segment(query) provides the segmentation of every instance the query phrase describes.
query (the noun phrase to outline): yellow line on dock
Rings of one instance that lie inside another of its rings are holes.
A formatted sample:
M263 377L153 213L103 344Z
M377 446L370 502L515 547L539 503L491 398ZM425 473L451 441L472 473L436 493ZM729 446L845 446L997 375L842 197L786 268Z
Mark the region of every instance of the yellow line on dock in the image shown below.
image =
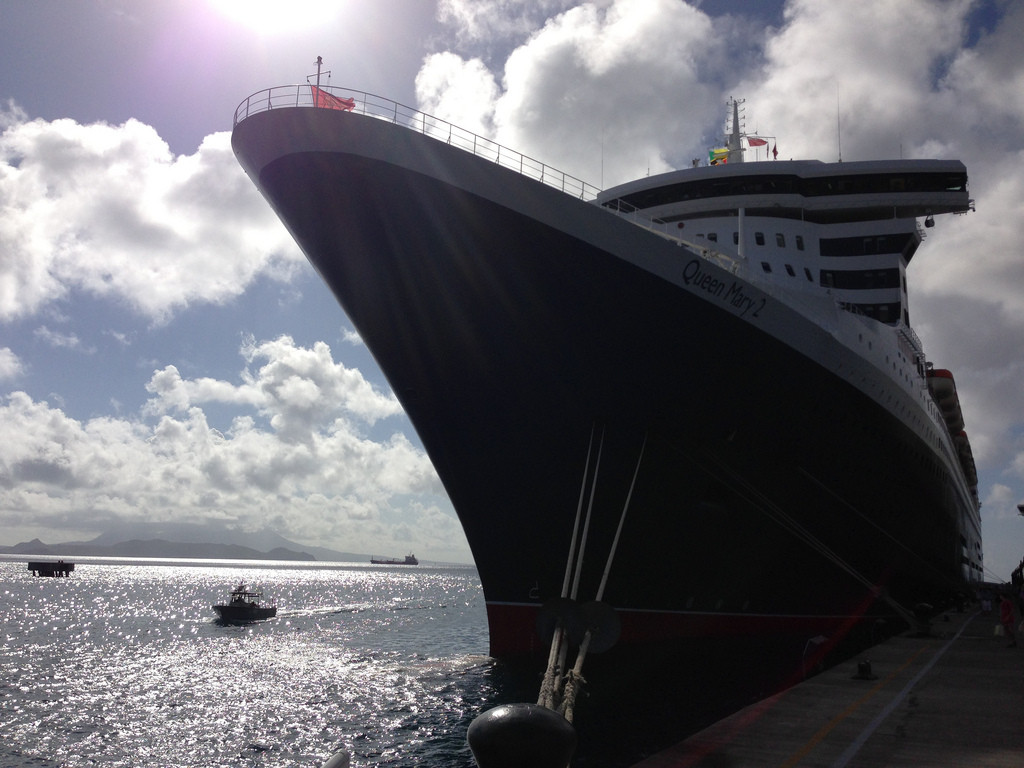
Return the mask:
M720 768L727 765L748 768L892 768L918 764L932 768L1021 768L1024 751L1024 731L1016 715L1024 710L1024 649L1013 647L992 628L1000 622L996 613L952 613L936 618L927 637L909 633L891 638L863 654L881 680L871 682L852 674L861 664L852 659L746 708L635 764L633 768Z
M861 697L846 708L815 733L799 751L781 764L780 768L793 768L817 746L838 725L890 683L904 670L908 667L923 653L928 650L928 646L923 646L915 652L898 668L892 672Z

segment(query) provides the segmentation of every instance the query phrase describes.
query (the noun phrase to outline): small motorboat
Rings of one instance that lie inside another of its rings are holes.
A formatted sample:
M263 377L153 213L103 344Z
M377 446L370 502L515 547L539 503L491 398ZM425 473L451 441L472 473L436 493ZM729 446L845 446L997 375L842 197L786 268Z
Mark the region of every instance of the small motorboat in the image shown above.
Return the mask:
M230 595L230 601L225 604L212 605L222 622L243 623L273 618L276 614L277 608L275 600L264 600L260 592L249 590L244 582L239 582L238 586L233 589Z

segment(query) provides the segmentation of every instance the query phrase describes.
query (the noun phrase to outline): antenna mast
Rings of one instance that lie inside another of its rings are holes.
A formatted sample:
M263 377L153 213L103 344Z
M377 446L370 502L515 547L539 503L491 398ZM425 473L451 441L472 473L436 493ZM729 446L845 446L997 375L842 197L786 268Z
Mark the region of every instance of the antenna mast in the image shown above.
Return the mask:
M312 74L306 75L306 81L310 86L312 92L313 106L318 107L328 106L327 102L332 98L329 94L322 92L321 87L322 74L326 74L329 82L331 73L331 70L323 71L322 69L323 61L322 56L317 56L315 63L317 67L315 75L315 86L311 82Z
M838 155L838 162L842 163L841 138L841 124L840 101L840 94L837 84L836 96L837 94L837 133Z
M743 162L742 133L740 125L739 109L739 105L745 102L745 99L731 99L730 104L732 107L732 121L731 132L726 138L726 146L728 150L728 163Z

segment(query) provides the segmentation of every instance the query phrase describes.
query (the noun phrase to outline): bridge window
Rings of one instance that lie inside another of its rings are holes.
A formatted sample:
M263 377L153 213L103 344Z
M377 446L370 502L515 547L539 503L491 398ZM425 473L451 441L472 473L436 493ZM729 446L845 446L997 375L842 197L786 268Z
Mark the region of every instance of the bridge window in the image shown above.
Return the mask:
M866 316L887 324L895 324L900 317L901 307L899 303L872 304L849 303L843 302L839 305L847 311Z
M821 286L826 287L854 290L862 290L896 288L900 287L900 274L899 269L893 268L891 269L861 270L822 270L821 275Z
M914 247L915 235L910 232L897 235L889 235L873 237L825 238L820 241L820 255L824 257L837 257L858 256L876 254L903 254L909 261L909 255Z
M967 192L967 172L923 171L919 172L864 174L806 178L790 175L762 175L733 178L711 178L676 183L640 191L606 203L608 207L624 210L628 207L642 209L690 200L727 197L736 195L781 194L809 197L824 195L867 194L917 192Z

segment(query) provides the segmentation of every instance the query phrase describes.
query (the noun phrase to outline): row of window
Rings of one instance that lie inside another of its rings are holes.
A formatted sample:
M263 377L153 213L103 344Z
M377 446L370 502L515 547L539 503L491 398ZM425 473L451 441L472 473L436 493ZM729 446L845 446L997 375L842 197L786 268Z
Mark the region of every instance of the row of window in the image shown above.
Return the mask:
M917 244L917 237L913 234L908 232L898 234L866 237L824 238L820 240L820 255L826 257L841 257L900 253L908 260Z
M864 315L887 324L895 324L900 318L902 313L904 323L909 325L909 312L898 302L874 304L852 303L844 302L839 305L845 310Z
M784 233L775 233L775 243L777 247L786 248L786 241ZM755 243L762 246L766 244L766 237L764 232L755 231ZM795 235L795 243L797 250L801 251L805 250L805 245L803 235ZM718 236L716 232L711 232L706 235L707 240L714 242L718 242ZM739 245L739 234L737 230L732 233L733 245ZM705 237L703 232L696 237Z
M862 270L858 271L824 270L820 271L819 283L822 287L846 290L863 290L900 288L905 292L905 281L898 268L888 269ZM763 272L769 274L773 272L772 264L767 261L760 261ZM784 267L787 274L791 277L796 277L796 270L792 265L787 263ZM808 267L803 267L803 273L808 281L815 282L812 272Z
M887 269L857 272L849 271L820 271L820 285L831 288L852 289L894 288L900 287L902 278L898 269ZM909 325L909 314L900 302L877 303L873 304L848 302L840 302L840 306L847 311L867 316L884 323L895 324L902 316L905 324ZM768 274L774 272L771 263L763 260L761 266L763 271ZM810 269L804 266L803 273L808 282L815 282ZM792 265L784 264L785 271L791 277L796 277L796 271Z
M917 238L911 233L898 233L900 234L863 237L831 238L822 238L819 242L819 254L824 257L848 257L880 254L885 255L902 254L908 262L918 243ZM765 246L767 241L765 232L755 231L754 240L756 245ZM775 245L780 248L786 248L786 236L782 233L775 233ZM802 235L794 235L794 241L797 251L805 251L805 243ZM700 233L696 237L704 237L711 242L718 242L718 235L715 231L706 234ZM733 244L739 246L739 231L733 231L732 236Z
M896 193L967 192L967 172L905 172L849 175L806 178L785 174L762 174L721 178L715 177L677 183L651 189L645 189L605 203L609 207L620 209L641 209L692 200L743 195L798 195L806 198L832 195L867 194L882 195Z
M762 269L765 273L769 273L773 272L771 263L762 260L761 265ZM811 270L805 266L802 271L809 282L813 282L814 280ZM796 272L793 266L789 264L784 265L786 271L789 276L794 277L796 276Z
M899 268L849 271L839 270L822 270L820 274L820 284L824 287L855 290L886 289L901 287L901 277Z

